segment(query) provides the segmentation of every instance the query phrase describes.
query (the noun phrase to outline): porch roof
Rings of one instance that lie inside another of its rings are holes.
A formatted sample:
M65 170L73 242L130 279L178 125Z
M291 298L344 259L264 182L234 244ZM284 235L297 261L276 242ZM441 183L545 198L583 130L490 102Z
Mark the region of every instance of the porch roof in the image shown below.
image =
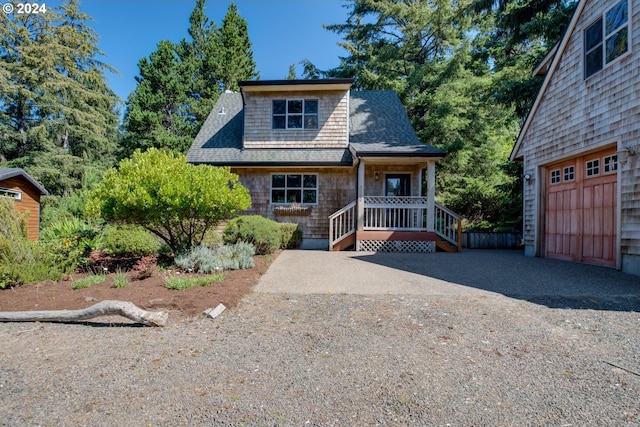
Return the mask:
M243 127L244 123L243 100L241 94L235 92L222 94L195 139L187 155L187 159L190 163L237 166L352 166L354 154L359 157L444 157L443 151L423 143L418 138L396 93L392 91L356 91L350 93L350 148L277 148L243 149Z

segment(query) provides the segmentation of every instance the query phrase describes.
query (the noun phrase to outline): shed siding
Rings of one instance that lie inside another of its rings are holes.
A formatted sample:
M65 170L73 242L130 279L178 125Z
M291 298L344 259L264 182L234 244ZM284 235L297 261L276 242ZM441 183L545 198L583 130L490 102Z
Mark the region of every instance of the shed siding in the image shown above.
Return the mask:
M348 129L347 124L349 91L315 91L313 92L284 92L244 93L245 111L244 148L332 148L348 146ZM318 99L318 129L313 130L291 129L272 129L272 99Z
M261 169L253 168L232 168L232 172L238 174L243 185L248 188L252 199L252 206L243 213L261 215L276 221L297 223L303 232L303 239L328 239L329 224L328 217L335 212L356 199L356 172L354 168L265 168ZM270 204L271 173L307 174L314 173L318 175L318 205L310 205L310 216L290 216L276 215L275 206Z
M40 218L40 192L29 182L21 177L15 177L0 181L0 187L16 190L22 192L22 200L15 200L15 204L16 210L20 213L29 215L27 223L28 227L28 236L29 240L34 241L38 239Z
M528 251L536 245L536 234L544 232L544 226L538 223L538 212L543 208L536 204L544 184L543 176L539 171L541 166L609 146L638 148L640 133L640 8L631 1L631 28L630 53L618 59L587 79L583 79L583 31L608 8L616 2L588 1L555 71L528 130L522 141L520 152L524 159L524 173L537 178L524 186L524 226L523 235ZM621 254L640 255L640 180L640 156L632 156L626 165L621 165L619 175L621 214Z

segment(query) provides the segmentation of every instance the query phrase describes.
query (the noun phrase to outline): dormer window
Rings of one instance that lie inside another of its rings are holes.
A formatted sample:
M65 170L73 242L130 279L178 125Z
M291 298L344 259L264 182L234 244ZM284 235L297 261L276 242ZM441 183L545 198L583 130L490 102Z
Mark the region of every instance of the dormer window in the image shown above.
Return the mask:
M272 129L318 129L318 99L277 99L272 101Z
M584 35L584 56L585 78L587 78L601 70L608 64L629 51L629 46L628 0L622 0L605 12L605 14L585 30Z

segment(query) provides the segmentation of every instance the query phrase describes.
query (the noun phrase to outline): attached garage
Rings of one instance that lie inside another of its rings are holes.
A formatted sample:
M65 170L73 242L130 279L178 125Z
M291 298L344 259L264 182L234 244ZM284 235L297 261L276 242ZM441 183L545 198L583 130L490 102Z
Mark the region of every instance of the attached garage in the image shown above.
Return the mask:
M575 158L561 163L550 165L545 168L545 210L544 257L616 267L617 174L618 165L615 147L607 150Z

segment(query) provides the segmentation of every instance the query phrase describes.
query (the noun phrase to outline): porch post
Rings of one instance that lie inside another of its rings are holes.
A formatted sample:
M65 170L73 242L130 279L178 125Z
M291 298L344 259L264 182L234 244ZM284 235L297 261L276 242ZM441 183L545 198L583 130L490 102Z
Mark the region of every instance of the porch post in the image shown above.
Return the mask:
M427 220L426 229L431 232L435 231L435 164L435 160L429 160L427 170L428 171L427 186Z
M364 203L365 181L365 167L364 160L360 157L357 172L357 219L356 230L361 231L364 227Z

